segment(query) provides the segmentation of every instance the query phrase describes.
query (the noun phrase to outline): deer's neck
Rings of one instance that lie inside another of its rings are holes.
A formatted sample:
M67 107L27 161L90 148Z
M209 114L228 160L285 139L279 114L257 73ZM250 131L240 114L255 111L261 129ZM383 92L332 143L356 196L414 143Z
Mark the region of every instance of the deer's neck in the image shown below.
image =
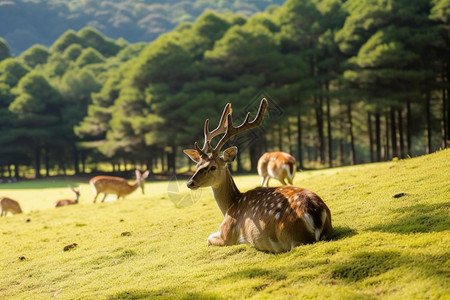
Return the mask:
M224 215L232 204L239 199L241 193L236 186L234 181L228 168L227 167L226 172L225 180L218 186L212 187L213 194L216 201L223 215Z
M128 185L130 189L132 193L133 192L140 186L140 184L139 180L136 180L135 182L130 185L129 183Z

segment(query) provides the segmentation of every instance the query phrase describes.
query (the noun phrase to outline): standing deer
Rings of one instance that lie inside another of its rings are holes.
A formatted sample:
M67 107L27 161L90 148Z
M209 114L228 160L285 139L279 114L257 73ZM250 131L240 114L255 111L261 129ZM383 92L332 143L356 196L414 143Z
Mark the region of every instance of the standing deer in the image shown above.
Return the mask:
M8 211L14 214L22 213L22 210L18 202L14 200L7 197L1 197L0 200L0 204L2 211L0 215L1 216L6 216L6 215Z
M103 202L108 194L117 194L117 200L121 197L123 198L128 195L135 191L140 186L143 194L144 194L144 186L145 180L148 176L149 172L148 170L142 174L137 170L135 171L136 177L136 181L130 185L124 178L109 176L97 176L90 179L89 184L93 187L95 196L93 202L95 203L99 193L104 193L104 196L101 202Z
M293 178L295 174L296 166L296 162L295 158L291 155L287 153L283 152L267 152L262 155L258 161L258 173L261 177L261 186L268 186L270 178L274 178L280 181L284 185L286 185L285 178L291 186L293 183Z
M200 149L198 143L194 143L195 150L183 150L189 157L197 163L195 172L187 183L188 188L193 189L210 186L217 204L225 218L217 231L208 237L208 245L226 246L242 243L249 243L260 250L276 253L288 251L302 244L332 239L331 212L319 196L308 190L292 186L272 187L260 187L241 193L238 189L232 177L227 165L234 160L237 154L237 147L231 147L223 151L223 155L219 156L220 150L231 137L248 130L256 127L261 123L268 104L264 97L261 102L257 115L253 121L249 121L250 113L248 113L243 123L237 127L233 127L231 113L231 103L226 105L218 126L215 130L209 132L209 120L206 120L204 128L204 146ZM220 134L224 134L214 148L211 145L211 140Z
M70 205L78 204L80 195L80 192L81 188L77 189L72 187L73 186L69 186L71 190L75 193L75 199L64 199L60 200L55 203L55 207L60 207Z

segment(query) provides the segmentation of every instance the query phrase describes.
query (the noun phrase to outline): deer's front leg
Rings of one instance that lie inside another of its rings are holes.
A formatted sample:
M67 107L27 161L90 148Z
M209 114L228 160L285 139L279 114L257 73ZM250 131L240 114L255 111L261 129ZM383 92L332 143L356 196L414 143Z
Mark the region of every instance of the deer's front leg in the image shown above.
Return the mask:
M236 227L236 220L228 215L226 215L224 220L220 226L218 232L211 234L208 238L208 246L213 245L218 246L222 246L233 245L238 244L239 235L239 231Z

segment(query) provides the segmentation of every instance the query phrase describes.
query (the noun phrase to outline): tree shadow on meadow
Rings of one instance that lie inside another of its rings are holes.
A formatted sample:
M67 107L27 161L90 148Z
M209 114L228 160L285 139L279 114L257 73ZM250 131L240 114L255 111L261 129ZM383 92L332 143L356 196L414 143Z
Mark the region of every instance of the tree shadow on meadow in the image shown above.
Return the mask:
M215 295L210 295L206 293L194 293L186 291L180 289L176 289L166 288L168 289L154 290L131 290L123 292L118 293L107 297L108 300L141 299L178 299L185 300L189 299L208 300L219 300L224 298L219 297Z
M78 186L81 184L88 184L88 180L84 181L82 180L60 179L38 179L34 180L24 180L16 182L10 183L0 183L0 190L6 189L11 190L23 190L32 189L53 188L66 188L70 186Z
M380 224L370 228L368 230L403 234L418 233L440 232L450 229L450 220L449 216L450 207L450 203L441 203L437 204L432 204L428 205L424 204L418 204L413 206L396 209L395 212L401 215L393 221L386 224Z
M448 276L449 272L446 268L445 263L449 258L447 254L431 255L413 255L398 251L364 251L353 254L349 260L336 263L330 267L332 278L342 280L346 282L356 282L364 280L371 277L376 277L397 268L403 269L407 269L417 275L430 280L435 280L439 281Z
M351 237L357 234L356 230L353 229L347 226L333 226L333 236L332 240L338 240Z

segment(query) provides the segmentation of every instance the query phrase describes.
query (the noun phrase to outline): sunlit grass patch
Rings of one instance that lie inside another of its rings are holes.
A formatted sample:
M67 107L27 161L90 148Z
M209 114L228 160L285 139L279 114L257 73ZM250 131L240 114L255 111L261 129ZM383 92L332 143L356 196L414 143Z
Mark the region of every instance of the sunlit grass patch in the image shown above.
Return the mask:
M47 299L53 297L65 299L245 299L326 298L347 299L444 299L449 297L450 259L450 185L450 151L446 150L432 155L392 162L297 173L294 184L316 191L331 209L335 235L332 241L300 246L289 252L275 255L259 251L248 245L225 247L208 247L206 241L209 234L216 231L223 218L213 199L210 189L205 189L193 196L185 187L183 181L178 182L180 197L194 197L188 205L176 205L169 196L171 182L150 182L146 184L146 195L135 192L124 200L92 204L93 194L86 182L74 182L83 187L80 204L56 209L51 204L60 197L71 196L66 182L50 183L44 181L22 182L0 186L0 194L19 200L26 213L0 219L0 277L0 298L27 299ZM242 191L257 186L260 180L256 175L234 176L238 186ZM78 245L67 251L62 250L73 242Z

